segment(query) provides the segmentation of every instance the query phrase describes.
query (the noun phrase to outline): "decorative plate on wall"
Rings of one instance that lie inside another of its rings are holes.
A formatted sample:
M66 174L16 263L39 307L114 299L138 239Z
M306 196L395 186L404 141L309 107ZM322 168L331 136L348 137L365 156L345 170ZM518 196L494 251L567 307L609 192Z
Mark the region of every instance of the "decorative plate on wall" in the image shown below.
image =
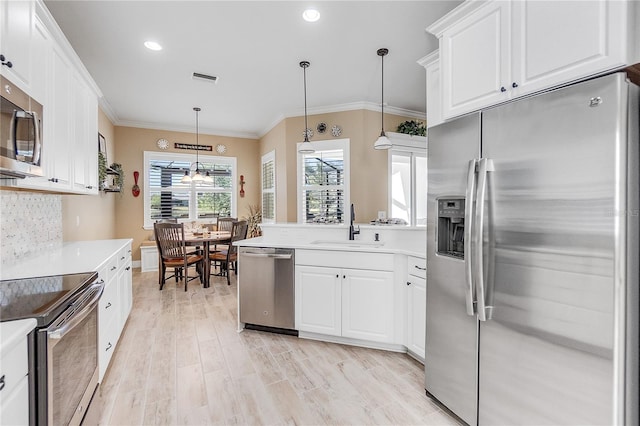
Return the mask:
M163 138L157 140L157 144L158 148L164 150L168 149L169 145L169 141Z
M216 151L220 154L224 154L226 151L226 146L222 144L218 144L216 147Z
M306 135L308 139L310 139L312 138L314 133L312 129L307 128L306 130L302 132L303 139L305 136Z
M316 129L319 134L322 134L326 132L327 128L327 127L326 123L322 122L320 122L319 124L318 122Z
M332 136L337 137L341 135L341 131L342 131L341 127L337 125L335 125L331 128L331 132Z

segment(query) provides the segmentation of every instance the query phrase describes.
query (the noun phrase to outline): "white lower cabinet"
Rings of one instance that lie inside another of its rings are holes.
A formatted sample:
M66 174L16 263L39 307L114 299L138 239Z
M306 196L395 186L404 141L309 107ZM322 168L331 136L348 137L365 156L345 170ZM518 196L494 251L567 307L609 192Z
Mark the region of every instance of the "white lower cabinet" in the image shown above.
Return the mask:
M424 361L425 353L426 323L426 276L425 259L414 257L408 257L407 296L407 340L406 344L408 351L420 359Z
M130 242L104 262L98 270L99 278L105 280L105 287L99 303L98 331L99 339L99 355L98 359L99 371L99 379L101 383L110 362L127 319L131 310L132 302L132 295L131 246Z
M364 340L389 343L394 343L393 333L394 329L394 291L393 272L347 269L343 271L342 280L342 336Z
M295 291L296 303L296 328L300 331L304 331L328 335L341 336L342 330L341 323L342 319L341 296L342 289L341 270L336 268L305 266L296 266L296 287Z
M317 252L313 255L309 256L296 250L296 281L295 286L296 308L296 327L299 331L383 343L396 343L395 328L395 305L396 293L394 284L393 255L339 252L331 254ZM334 267L300 264L299 261L309 263L318 263L342 266ZM390 270L370 270L373 264ZM348 268L344 265L353 266Z
M29 400L29 375L36 372L29 372L28 353L28 335L36 326L36 319L21 320L4 322L0 324L0 425L30 425Z

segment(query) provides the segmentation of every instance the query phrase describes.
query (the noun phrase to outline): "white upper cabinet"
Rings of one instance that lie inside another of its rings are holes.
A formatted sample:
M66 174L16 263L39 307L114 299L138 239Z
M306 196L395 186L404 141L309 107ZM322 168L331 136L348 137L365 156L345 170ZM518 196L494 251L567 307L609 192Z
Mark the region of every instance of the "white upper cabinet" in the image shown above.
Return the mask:
M509 23L510 2L493 2L474 12L444 32L440 41L443 111L444 119L478 109L504 99L504 87L511 79L509 63L510 44Z
M515 98L623 67L633 62L634 30L633 22L636 5L632 1L609 0L577 1L468 1L426 29L440 39L440 72L442 87L442 116L447 119Z
M0 52L3 56L5 65L1 65L0 72L26 93L30 87L31 65L31 43L34 26L34 2L30 1L0 1L0 35L1 45ZM11 62L11 66L7 65Z
M42 1L25 0L21 1L0 1L0 46L6 61L12 61L11 69L6 65L0 66L0 72L43 106L43 142L42 165L45 176L35 177L3 182L5 186L67 193L98 194L97 138L98 134L98 104L99 90L73 50Z

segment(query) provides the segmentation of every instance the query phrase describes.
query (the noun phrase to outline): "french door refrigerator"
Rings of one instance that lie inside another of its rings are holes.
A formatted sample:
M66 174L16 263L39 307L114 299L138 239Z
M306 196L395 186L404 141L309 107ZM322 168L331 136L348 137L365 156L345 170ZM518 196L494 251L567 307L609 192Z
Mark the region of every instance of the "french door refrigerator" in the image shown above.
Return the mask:
M425 390L469 425L585 425L638 424L638 307L639 155L638 120L639 90L621 72L499 106L430 128L428 138L427 308L425 374Z

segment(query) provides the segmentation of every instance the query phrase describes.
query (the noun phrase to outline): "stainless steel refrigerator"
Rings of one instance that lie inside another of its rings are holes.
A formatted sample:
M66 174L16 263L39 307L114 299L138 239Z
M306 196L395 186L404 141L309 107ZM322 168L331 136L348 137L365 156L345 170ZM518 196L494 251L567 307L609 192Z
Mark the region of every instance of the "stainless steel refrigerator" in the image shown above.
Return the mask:
M428 129L427 310L425 372L425 387L427 392L469 425L585 425L638 424L638 374L639 165L639 89L620 72L492 108Z

